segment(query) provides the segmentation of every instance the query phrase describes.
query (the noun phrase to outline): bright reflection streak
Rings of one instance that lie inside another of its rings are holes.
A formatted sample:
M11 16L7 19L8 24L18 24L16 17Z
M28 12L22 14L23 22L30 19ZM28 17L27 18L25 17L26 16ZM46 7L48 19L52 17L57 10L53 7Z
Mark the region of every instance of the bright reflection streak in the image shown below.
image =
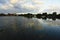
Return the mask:
M47 20L38 19L39 22L46 25L51 26L60 26L60 21L58 20L54 21L49 19Z

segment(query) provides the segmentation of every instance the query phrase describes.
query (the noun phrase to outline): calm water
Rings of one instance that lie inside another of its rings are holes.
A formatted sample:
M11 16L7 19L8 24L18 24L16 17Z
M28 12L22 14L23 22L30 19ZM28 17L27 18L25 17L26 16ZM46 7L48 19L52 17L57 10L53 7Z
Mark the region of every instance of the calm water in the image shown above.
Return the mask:
M31 18L19 17L15 16L17 17L12 16L8 17L9 16L5 17L0 17L0 40L60 40L60 20L56 19L58 20L54 21L50 19L44 20L35 18Z

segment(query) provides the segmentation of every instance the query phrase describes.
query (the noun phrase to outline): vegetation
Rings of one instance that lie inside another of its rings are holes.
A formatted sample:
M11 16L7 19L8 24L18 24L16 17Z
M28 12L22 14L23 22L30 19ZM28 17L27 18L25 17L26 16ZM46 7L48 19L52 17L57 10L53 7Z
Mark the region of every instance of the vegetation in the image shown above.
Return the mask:
M6 14L2 13L0 13L0 16L23 16L28 18L32 18L32 17L36 16L36 18L40 18L45 19L49 18L50 19L56 20L57 19L55 18L60 19L60 14L57 15L57 12L53 12L52 14L47 14L47 12L43 13L42 14L40 13L35 15L35 14L28 13L26 14L21 14L17 15L16 13L11 14L11 13Z

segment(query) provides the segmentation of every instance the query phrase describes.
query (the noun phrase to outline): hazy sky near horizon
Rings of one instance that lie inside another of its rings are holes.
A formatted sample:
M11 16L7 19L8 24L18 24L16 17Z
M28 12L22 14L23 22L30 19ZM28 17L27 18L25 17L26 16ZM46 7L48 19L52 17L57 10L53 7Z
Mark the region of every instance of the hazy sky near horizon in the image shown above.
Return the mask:
M29 12L34 13L41 12L45 10L48 11L47 9L53 9L49 11L53 11L56 10L58 11L60 10L60 6L60 0L0 0L0 14L1 12L6 13L10 13L8 12L12 13L16 13L14 12L19 13L28 13ZM59 10L57 10L58 9L59 9Z

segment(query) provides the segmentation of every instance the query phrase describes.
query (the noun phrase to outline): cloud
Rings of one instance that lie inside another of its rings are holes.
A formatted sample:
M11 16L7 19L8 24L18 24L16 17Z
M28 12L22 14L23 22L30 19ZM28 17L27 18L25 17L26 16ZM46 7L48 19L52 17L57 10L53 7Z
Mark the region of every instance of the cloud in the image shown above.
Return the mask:
M1 4L0 6L2 6L0 7L0 12L5 12L6 13L6 12L11 12L12 13L12 12L23 12L23 13L26 13L26 12L35 12L36 11L36 6L31 3L27 2L27 0L18 0L18 1L17 0L9 0L9 1L7 1L7 3L4 4ZM18 2L18 1L20 1ZM2 11L1 11L2 10Z
M19 2L18 0L10 0L10 3L15 4Z
M2 4L4 4L8 1L6 0L2 1L4 0L0 0L1 5Z
M31 10L36 8L34 5L30 4L25 4L21 5L22 7L23 8L30 9Z
M1 0L0 1L0 12L7 12L5 13L9 12L13 13L11 12L15 12L19 13L17 12L23 13L21 12L25 13L30 12L35 13L40 12L46 9L51 8L52 5L54 5L54 2L53 4L49 2L53 0L48 0L50 1L46 0L3 0L5 1ZM56 2L56 6L59 6L57 4ZM50 5L51 5L51 6L50 7ZM53 8L53 7L52 6L52 8Z
M39 5L43 4L43 1L41 0L32 0L34 3Z
M1 5L0 9L6 10L9 9L10 9L14 6L10 4L5 4L7 5Z

